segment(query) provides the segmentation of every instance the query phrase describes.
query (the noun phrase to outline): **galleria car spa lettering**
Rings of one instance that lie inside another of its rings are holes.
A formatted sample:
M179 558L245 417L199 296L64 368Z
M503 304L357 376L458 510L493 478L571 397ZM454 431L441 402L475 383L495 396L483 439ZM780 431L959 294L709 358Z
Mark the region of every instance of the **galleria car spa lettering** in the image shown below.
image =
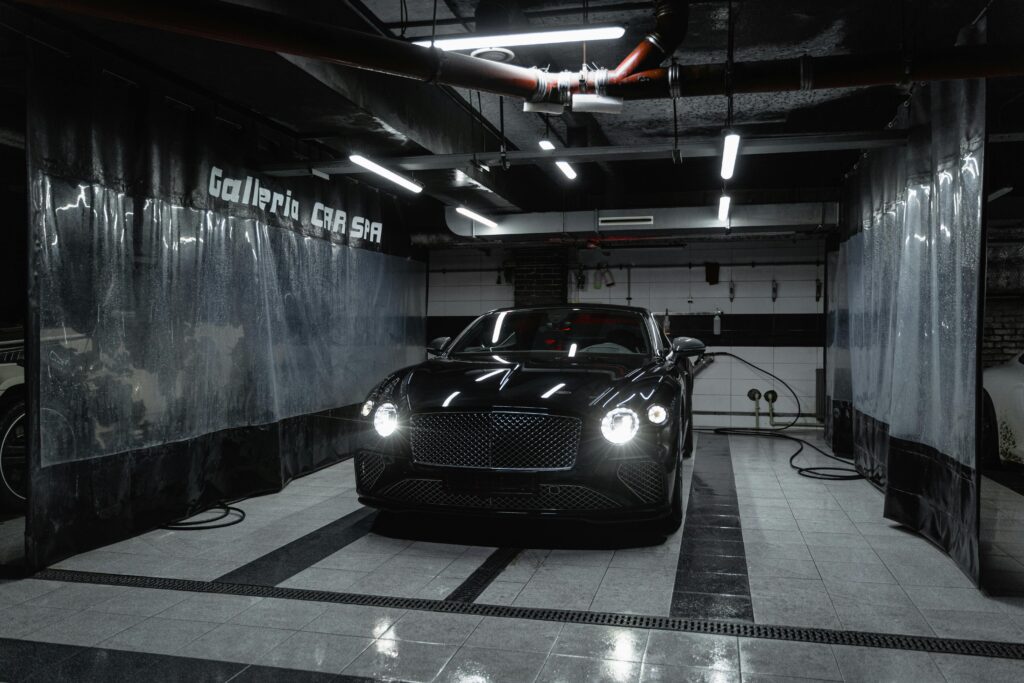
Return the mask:
M250 205L265 211L298 221L300 217L300 202L292 197L292 193L289 189L283 194L261 185L260 180L252 176L248 176L244 179L225 177L222 168L212 166L210 173L208 189L209 196L230 202ZM319 201L314 204L310 218L310 224L314 227L327 230L335 234L348 234L352 237L380 243L383 229L382 223L360 216L353 216L349 225L347 212L343 209L327 206Z

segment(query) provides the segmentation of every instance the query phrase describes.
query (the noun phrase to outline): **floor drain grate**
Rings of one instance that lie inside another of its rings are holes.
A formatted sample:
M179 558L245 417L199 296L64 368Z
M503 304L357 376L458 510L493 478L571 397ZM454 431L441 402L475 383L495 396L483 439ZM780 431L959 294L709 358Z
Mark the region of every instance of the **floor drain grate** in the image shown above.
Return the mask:
M814 643L856 646L1024 660L1024 643L953 639L922 636L836 630L683 618L494 605L465 602L330 592L301 589L176 579L50 569L37 573L34 579L204 593L238 595L368 606L570 623L626 627Z

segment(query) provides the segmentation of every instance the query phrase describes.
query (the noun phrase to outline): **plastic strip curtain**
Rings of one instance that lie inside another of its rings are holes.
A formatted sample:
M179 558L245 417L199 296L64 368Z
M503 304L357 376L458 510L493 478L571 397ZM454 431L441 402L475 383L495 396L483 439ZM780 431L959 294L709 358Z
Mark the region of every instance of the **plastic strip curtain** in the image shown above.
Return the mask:
M153 198L136 201L119 191L39 174L33 187L39 220L40 412L43 466L149 447L234 427L259 425L359 402L387 372L422 358L424 265L406 259L335 244L251 219L184 207Z
M915 94L904 122L911 134L907 149L874 154L863 161L849 186L850 228L857 232L840 245L830 299L830 389L833 400L832 441L839 451L843 438L834 415L842 414L843 380L848 374L851 386L852 448L859 470L886 488L885 516L915 529L948 550L969 576L978 579L977 474L975 470L977 349L984 124L984 82L956 81L930 84ZM848 308L849 369L845 368L843 311Z

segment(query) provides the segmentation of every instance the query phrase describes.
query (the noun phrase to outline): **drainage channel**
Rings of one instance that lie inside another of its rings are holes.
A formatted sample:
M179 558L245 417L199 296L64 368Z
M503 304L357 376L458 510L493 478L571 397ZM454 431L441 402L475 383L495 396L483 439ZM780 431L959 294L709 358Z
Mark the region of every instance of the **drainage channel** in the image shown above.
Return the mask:
M739 637L927 652L1024 660L1024 643L1015 643L825 629L671 617L493 605L453 600L434 600L345 593L265 586L49 569L38 573L33 578L44 580L166 590L323 602L361 606L390 608L567 623L611 626L734 636Z

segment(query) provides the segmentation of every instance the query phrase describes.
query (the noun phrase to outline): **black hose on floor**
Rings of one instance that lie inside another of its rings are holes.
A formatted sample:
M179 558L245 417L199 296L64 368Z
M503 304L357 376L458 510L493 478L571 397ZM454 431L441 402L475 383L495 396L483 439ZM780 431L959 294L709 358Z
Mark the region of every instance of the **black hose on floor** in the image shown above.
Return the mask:
M225 528L241 523L247 515L242 509L221 502L209 509L218 509L221 514L212 518L190 521L179 521L159 527L166 530L191 531L198 531ZM220 521L228 519L225 523Z
M790 424L777 428L735 428L727 427L696 429L695 431L708 433L782 439L797 443L798 447L789 460L789 465L801 476L813 479L829 481L849 481L865 479L854 467L822 466L805 467L797 465L795 461L801 455L806 445L827 458L847 465L850 461L828 453L809 441L782 432L796 425L803 410L798 395L792 387L779 377L759 366L730 352L711 352L707 356L727 356L739 361L779 382L790 392L796 403L796 413Z

